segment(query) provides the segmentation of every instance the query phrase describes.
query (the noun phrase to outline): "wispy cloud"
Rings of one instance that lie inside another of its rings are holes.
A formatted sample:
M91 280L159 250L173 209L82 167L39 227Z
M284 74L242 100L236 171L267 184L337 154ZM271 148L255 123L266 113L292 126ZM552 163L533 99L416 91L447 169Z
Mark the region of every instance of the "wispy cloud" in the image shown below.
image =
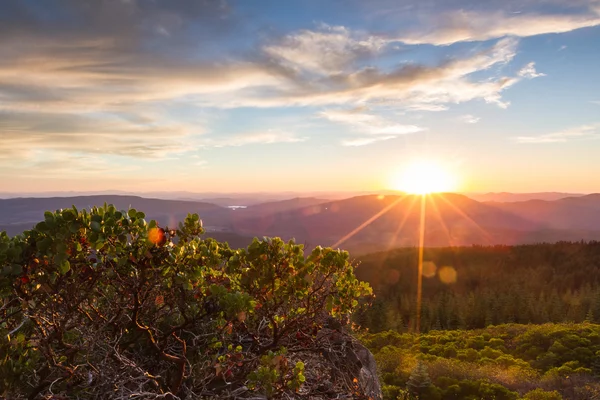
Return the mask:
M397 39L402 42L413 45L420 44L448 45L459 42L482 41L508 36L525 37L553 33L564 33L578 29L600 25L600 14L597 9L591 8L586 14L564 14L510 13L502 11L495 12L477 11L452 11L431 17L429 21L424 21L425 30L421 29L406 34L400 35Z
M524 78L532 79L534 78L546 76L546 74L537 72L535 68L535 62L530 62L520 70L519 69L518 75Z
M343 146L347 146L354 147L363 146L375 143L380 141L384 141L396 138L396 136L379 136L375 137L367 137L352 139L343 140L342 143Z
M180 124L166 124L155 121L143 123L136 123L113 116L101 118L97 116L61 113L28 113L0 112L0 159L13 159L26 158L37 150L91 154L117 155L138 158L161 158L167 154L185 151L184 138L190 134L190 127Z
M459 120L465 123L471 124L475 124L479 122L481 118L479 117L474 116L470 114L466 114L459 117Z
M354 134L367 135L371 136L354 139L343 140L342 144L346 146L358 146L370 144L377 141L388 140L403 135L415 133L426 130L419 126L407 124L401 124L388 118L368 112L367 108L359 107L348 110L327 110L320 113L321 117L333 122L339 123L349 127Z
M354 32L344 26L334 26L322 25L319 30L304 30L285 36L282 40L263 46L263 51L269 56L279 60L279 63L295 71L312 72L322 74L337 74L345 71L358 60L370 57L380 52L387 43L384 39L362 33Z
M304 136L299 136L296 134L291 132L274 129L264 131L252 132L228 136L208 137L199 141L199 146L208 147L234 147L248 145L264 144L287 143L295 143L307 141L309 139Z
M558 132L534 136L524 136L516 137L515 140L519 143L533 144L554 143L564 143L573 140L596 139L600 139L600 125L586 125Z

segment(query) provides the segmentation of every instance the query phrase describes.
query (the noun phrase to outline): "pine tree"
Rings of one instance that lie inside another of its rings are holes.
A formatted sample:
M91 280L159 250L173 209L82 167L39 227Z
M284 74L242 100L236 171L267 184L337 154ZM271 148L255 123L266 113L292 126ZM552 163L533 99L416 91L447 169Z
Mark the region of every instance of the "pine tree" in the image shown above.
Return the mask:
M423 362L419 360L414 368L411 372L411 374L407 382L407 389L411 392L415 394L420 395L423 391L431 386L431 380L428 373L427 368Z
M588 322L590 323L594 321L595 319L593 309L590 307L586 315L584 322Z
M596 355L592 360L591 365L592 372L595 377L600 377L600 355Z

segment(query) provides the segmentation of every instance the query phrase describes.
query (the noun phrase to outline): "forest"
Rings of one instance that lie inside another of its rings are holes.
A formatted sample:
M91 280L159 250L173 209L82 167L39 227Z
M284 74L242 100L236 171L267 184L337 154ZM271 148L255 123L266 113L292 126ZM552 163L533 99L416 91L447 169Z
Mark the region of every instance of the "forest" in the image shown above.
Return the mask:
M376 296L370 307L364 307L354 315L355 322L363 327L361 340L376 356L385 399L515 399L548 400L566 399L587 400L600 398L600 290L600 242L560 242L559 243L512 246L480 246L449 248L428 248L424 250L422 319L420 336L415 331L418 248L405 248L362 256L356 275L372 284Z
M572 322L600 322L600 242L560 242L553 244L542 244L511 246L481 246L446 248L428 248L424 250L422 315L421 330L425 332L434 329L474 329L506 323L533 324ZM416 308L417 248L404 248L359 257L358 278L369 282L374 290L376 297L371 307L356 315L357 322L371 332L378 332L391 329L401 332L409 332L414 329Z

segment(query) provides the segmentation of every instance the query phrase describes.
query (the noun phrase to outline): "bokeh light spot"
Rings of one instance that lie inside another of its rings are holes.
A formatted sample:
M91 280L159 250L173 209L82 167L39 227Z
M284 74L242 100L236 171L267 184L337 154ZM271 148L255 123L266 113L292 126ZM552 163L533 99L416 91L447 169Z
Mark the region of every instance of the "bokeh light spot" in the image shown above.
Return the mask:
M439 273L439 278L442 283L447 284L452 284L456 282L457 278L457 272L454 267L448 266L444 266L440 268Z
M151 228L148 233L148 237L149 241L156 245L157 245L161 246L165 244L166 240L166 236L164 230L161 228L154 227L156 228Z
M431 278L435 276L436 274L437 268L434 262L431 261L427 261L423 263L422 275L427 278Z

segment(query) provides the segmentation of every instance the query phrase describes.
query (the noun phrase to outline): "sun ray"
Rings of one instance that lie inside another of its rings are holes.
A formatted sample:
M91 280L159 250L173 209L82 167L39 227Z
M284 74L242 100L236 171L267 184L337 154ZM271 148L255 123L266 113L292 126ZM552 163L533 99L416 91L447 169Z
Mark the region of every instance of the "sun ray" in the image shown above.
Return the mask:
M470 217L462 210L457 206L443 196L439 196L442 200L448 204L455 212L472 224L480 231L489 244L493 244L493 240L487 231L486 231L475 221Z
M409 196L412 200L409 205L408 209L405 214L403 219L400 222L396 230L393 234L391 239L390 239L389 243L384 252L384 256L382 258L381 262L380 267L384 265L387 260L391 250L394 248L398 235L404 226L404 225L410 216L416 201L416 196ZM408 195L403 198L409 197Z
M434 197L430 195L429 200L437 219L442 227L448 238L448 242L451 247L454 245L453 240L448 227L442 217Z
M420 333L421 316L422 298L422 284L423 262L424 249L425 233L425 222L426 200L426 196L424 193L421 197L420 217L419 232L418 262L417 287L417 299L416 322L416 332L418 336Z
M398 225L398 226L391 239L388 247L387 248L388 251L391 250L396 242L397 238L398 235L404 226L404 225L410 216L416 201L416 197L415 196L411 196L412 200L403 218Z
M330 247L336 248L359 232L363 229L381 216L386 213L395 206L402 200L406 197L402 196L397 199L381 210L373 216L364 222L359 226L343 237Z

